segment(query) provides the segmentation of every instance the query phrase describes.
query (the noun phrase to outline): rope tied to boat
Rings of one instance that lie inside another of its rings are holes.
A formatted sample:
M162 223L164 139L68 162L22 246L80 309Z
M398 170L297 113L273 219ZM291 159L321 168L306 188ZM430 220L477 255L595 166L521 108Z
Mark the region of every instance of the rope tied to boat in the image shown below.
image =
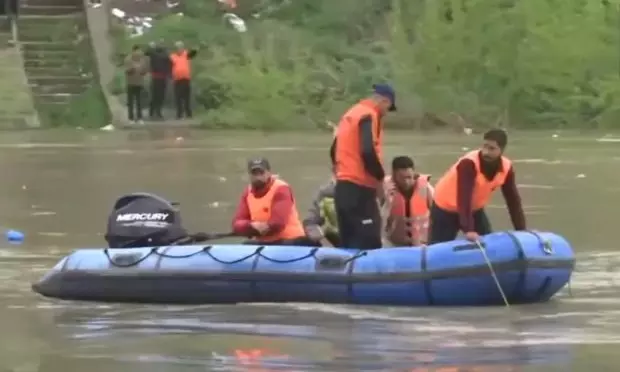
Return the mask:
M535 236L538 240L540 244L540 246L543 252L547 255L551 255L555 252L551 243L548 239L543 239L537 231L531 230L527 230L525 231Z
M201 254L205 254L214 261L222 264L229 265L240 263L257 256L273 263L284 264L298 262L310 258L314 258L316 262L320 259L316 255L320 248L313 248L306 254L300 257L289 259L276 259L263 254L263 250L268 246L259 246L251 253L237 259L228 261L220 259L211 253L212 245L203 247L199 250L183 255L171 255L164 252L160 252L159 249L167 247L152 247L146 254L138 253L129 253L125 252L111 256L109 248L103 249L104 253L111 265L120 268L127 268L137 266L151 256L154 255L164 258L179 259L186 259ZM368 251L361 251L352 256L340 261L340 265L343 266L359 258L367 255Z

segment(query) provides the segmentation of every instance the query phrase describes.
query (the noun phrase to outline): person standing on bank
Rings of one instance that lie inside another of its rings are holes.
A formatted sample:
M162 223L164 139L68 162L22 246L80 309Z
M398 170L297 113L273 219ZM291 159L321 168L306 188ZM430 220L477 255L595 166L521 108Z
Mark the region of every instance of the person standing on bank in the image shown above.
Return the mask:
M144 81L144 77L148 71L147 61L146 60L144 54L139 46L135 45L132 49L132 52L126 57L125 62L126 92L128 115L128 119L133 122L138 123L142 123L142 97Z
M192 118L192 113L190 104L191 92L191 87L190 83L191 79L191 64L190 60L194 58L197 53L195 49L187 50L182 42L178 41L175 44L176 50L170 56L170 60L172 64L172 75L176 108L177 119L181 119L184 115L187 118Z
M386 174L382 163L383 117L389 111L395 111L395 93L392 87L386 84L376 84L372 95L356 104L345 113L338 124L330 151L331 159L335 169L335 205L342 248L375 249L382 247L381 219L376 197L384 200L383 182Z
M164 47L162 40L159 43L151 42L147 51L146 54L149 58L151 78L150 91L150 96L149 115L150 119L163 119L162 110L165 98L167 83L171 73L171 60L168 53Z
M431 220L429 244L444 242L454 240L460 230L464 232L467 240L474 242L479 241L480 235L491 234L491 225L485 212L484 208L490 200L493 192L500 186L515 230L526 230L526 223L521 200L516 183L515 173L511 161L503 155L507 142L507 133L500 129L491 129L484 134L482 147L478 150L469 152L459 159L439 180L435 186L434 202L431 211Z

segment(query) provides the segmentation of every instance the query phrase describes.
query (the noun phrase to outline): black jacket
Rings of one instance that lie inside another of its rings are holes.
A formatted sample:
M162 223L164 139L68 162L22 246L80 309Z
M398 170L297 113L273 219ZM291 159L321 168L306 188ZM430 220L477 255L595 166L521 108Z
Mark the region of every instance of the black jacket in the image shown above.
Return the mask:
M170 76L171 72L171 63L168 51L161 47L156 47L147 50L146 54L149 58L150 64L150 70L152 75L156 75L159 77L166 77Z

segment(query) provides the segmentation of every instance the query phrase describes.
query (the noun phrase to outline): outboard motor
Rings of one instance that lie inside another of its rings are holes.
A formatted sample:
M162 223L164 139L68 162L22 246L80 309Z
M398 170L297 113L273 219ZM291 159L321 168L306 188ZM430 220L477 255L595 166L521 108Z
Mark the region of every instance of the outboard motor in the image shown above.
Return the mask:
M133 193L121 197L117 200L109 217L105 238L110 248L127 248L157 246L161 246L188 243L193 239L182 226L180 211L169 201L156 195L147 193Z

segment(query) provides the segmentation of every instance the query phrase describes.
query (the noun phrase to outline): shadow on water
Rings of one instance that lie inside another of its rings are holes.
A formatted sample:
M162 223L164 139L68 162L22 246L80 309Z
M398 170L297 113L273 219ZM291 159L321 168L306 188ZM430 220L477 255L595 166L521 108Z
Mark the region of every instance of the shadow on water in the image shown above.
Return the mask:
M613 218L620 195L612 186L620 181L613 144L597 147L584 140L559 140L550 144L539 138L518 138L511 142L510 155L514 158L531 226L565 233L579 252L571 298L565 291L548 304L510 308L451 308L447 309L370 307L311 304L265 304L226 306L138 306L50 301L31 294L30 285L73 247L100 245L106 216L114 199L126 191L149 190L180 201L190 230L226 230L244 180L245 161L249 156L266 155L295 189L300 206L307 204L316 187L326 179L329 135L233 136L215 133L178 140L177 135L151 136L83 133L63 138L67 143L33 144L56 141L36 133L23 145L16 139L0 138L0 171L10 176L0 186L0 221L28 232L27 246L0 248L0 318L7 341L0 346L0 371L25 372L108 371L393 371L438 372L615 370L620 342L620 255L613 252L617 227ZM414 152L417 165L437 177L466 146L474 147L479 139L434 137L388 138L386 157ZM489 210L498 230L510 226L499 196ZM589 197L573 197L574 191ZM304 153L304 163L295 155Z

